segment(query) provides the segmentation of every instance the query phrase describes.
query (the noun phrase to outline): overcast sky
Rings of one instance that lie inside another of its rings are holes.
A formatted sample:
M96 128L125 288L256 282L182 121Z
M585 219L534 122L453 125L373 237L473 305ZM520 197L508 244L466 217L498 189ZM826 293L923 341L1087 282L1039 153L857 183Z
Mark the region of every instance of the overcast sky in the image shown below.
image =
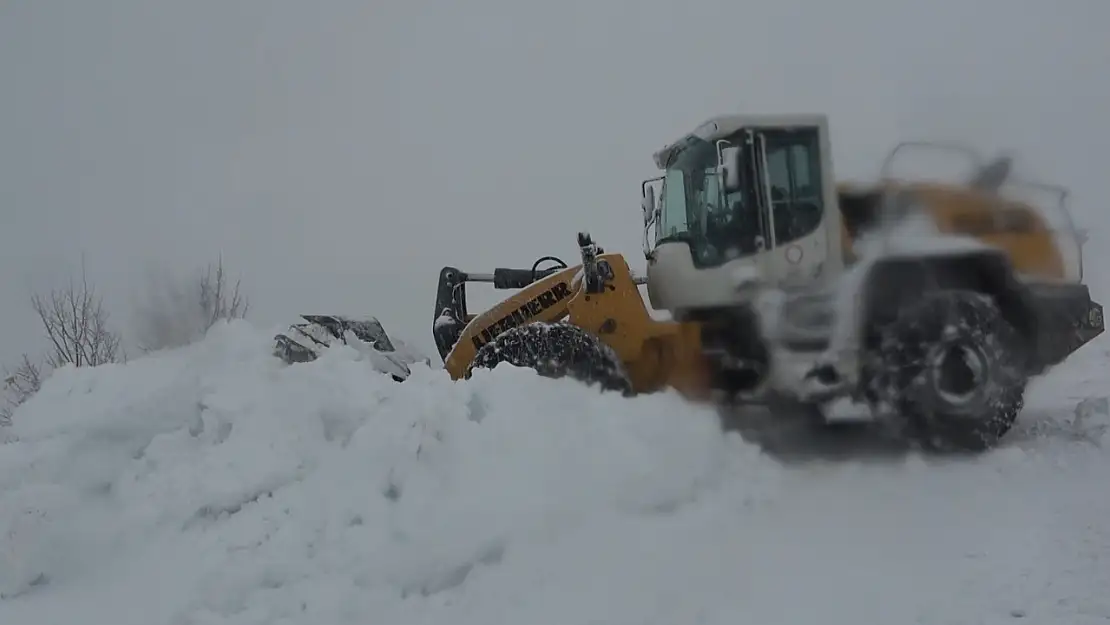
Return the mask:
M435 280L445 263L480 272L497 265L527 267L540 255L555 254L574 262L576 231L589 229L606 249L624 251L641 268L639 182L654 173L650 153L714 114L735 111L828 112L838 177L871 178L892 141L921 136L974 139L988 149L1015 148L1025 166L1073 187L1076 213L1101 246L1110 230L1106 193L1110 98L1110 4L1104 0L776 0L765 2L726 0L470 0L183 1L127 0L3 0L0 4L0 320L0 356L7 362L40 346L26 294L61 283L77 270L82 256L120 324L126 323L138 283L152 266L191 270L221 253L249 290L257 322L288 323L300 312L374 313L389 330L430 350ZM1091 276L1097 296L1109 297L1110 277Z

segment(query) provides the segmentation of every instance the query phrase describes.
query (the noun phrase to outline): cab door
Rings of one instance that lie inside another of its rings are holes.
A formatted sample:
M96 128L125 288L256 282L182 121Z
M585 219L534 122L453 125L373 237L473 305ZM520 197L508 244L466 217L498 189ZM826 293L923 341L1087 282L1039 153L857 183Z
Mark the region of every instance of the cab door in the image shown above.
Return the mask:
M760 264L767 281L786 286L807 284L821 279L827 270L830 249L828 234L830 224L838 227L838 221L830 221L830 213L837 208L829 205L827 189L832 181L825 179L832 174L825 165L827 161L821 129L817 125L785 128L765 128L748 130L747 140L754 169L756 195L759 202L765 245Z

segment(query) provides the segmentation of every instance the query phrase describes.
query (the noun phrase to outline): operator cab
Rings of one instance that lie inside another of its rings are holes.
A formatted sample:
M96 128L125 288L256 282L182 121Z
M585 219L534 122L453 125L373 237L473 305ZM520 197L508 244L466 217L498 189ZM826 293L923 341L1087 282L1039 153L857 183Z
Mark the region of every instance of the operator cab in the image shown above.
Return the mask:
M686 136L653 155L664 175L643 183L644 249L648 261L647 276L648 293L653 308L676 311L719 306L741 302L743 281L755 275L775 284L808 283L839 272L828 264L841 262L840 220L831 161L826 117L819 115L773 116L732 115L711 119Z

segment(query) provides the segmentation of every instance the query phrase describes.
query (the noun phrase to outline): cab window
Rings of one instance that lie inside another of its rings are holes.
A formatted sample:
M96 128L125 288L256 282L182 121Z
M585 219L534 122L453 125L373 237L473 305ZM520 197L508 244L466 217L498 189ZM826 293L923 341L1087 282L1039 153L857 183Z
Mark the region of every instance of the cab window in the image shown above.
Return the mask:
M770 131L765 133L766 142L767 164L776 246L787 244L813 233L819 227L824 208L823 202L819 138L816 129Z

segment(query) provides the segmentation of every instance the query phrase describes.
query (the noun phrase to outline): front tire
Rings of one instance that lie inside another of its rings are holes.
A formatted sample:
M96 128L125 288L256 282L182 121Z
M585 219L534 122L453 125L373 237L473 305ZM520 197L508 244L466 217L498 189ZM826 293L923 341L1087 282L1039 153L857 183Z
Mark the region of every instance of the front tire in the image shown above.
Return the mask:
M960 290L929 293L900 312L896 320L882 330L879 355L882 371L879 391L899 413L912 436L928 447L941 451L983 451L995 446L1012 427L1023 405L1026 383L1021 337L1012 325L1006 321L994 300L977 292Z
M532 369L542 376L552 378L570 377L588 385L598 385L603 391L618 391L626 395L632 394L632 386L621 361L614 351L594 335L579 327L566 323L537 323L510 328L479 349L468 370L479 368L492 369L502 363Z

